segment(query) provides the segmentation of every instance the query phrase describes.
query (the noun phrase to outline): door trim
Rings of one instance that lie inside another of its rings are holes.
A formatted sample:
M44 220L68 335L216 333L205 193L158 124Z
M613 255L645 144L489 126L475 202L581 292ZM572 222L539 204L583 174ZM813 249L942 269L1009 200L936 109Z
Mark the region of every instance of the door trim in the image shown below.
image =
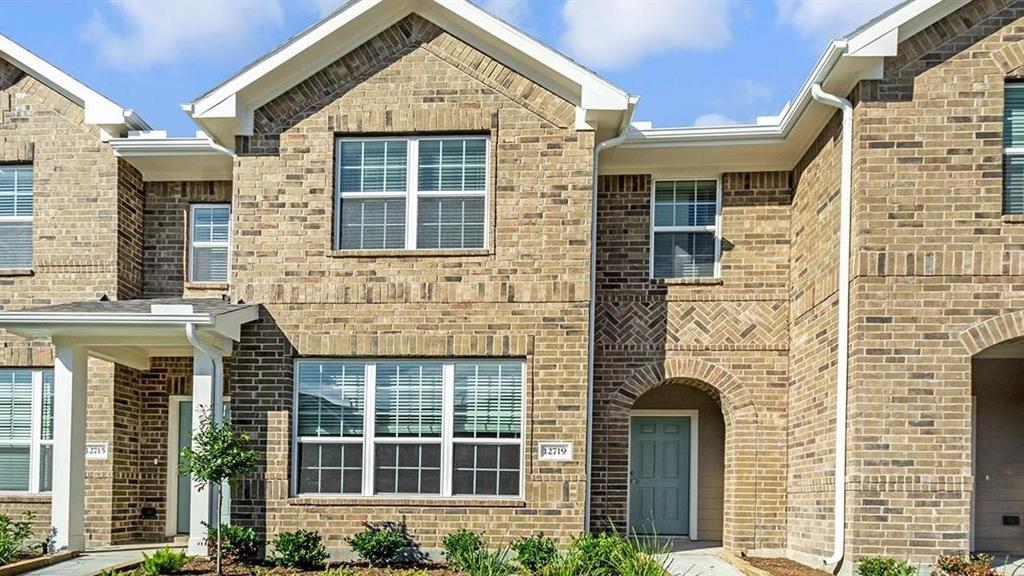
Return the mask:
M629 445L627 451L627 472L631 469L632 445L632 429L633 417L637 416L646 417L688 417L690 424L690 441L689 454L690 458L689 487L689 521L688 538L692 541L698 540L697 522L698 474L698 430L699 410L668 410L646 409L635 409L630 411L628 429ZM631 501L631 487L627 486L626 508L627 512L627 532L630 528L628 518Z
M165 491L166 497L166 509L165 536L170 537L178 536L177 525L177 513L178 495L177 486L178 468L177 463L180 450L178 439L178 427L182 401L193 401L192 395L168 395L167 455ZM230 396L225 395L222 399L222 403L230 403Z

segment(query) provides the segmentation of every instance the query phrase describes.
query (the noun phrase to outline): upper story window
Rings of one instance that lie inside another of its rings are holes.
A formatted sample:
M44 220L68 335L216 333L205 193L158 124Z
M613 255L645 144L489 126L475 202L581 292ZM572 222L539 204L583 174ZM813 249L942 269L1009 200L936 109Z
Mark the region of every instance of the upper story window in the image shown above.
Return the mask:
M0 165L0 269L31 268L33 252L33 169L31 165Z
M190 223L190 240L189 281L196 282L227 283L229 278L230 230L231 211L230 204L197 204L191 206Z
M524 363L517 360L401 361L301 360L296 369L296 494L314 494L520 497L521 493L523 448L522 441Z
M52 485L54 385L52 369L1 369L0 374L0 491L43 492L50 491Z
M699 278L716 276L719 250L719 227L720 197L718 180L655 180L652 202L652 241L651 274L652 278Z
M1024 214L1024 83L1007 83L1004 92L1004 154L1003 213L1015 215Z
M335 247L345 250L397 249L448 249L481 248L485 246L488 160L488 138L484 136L433 136L419 137L350 139L337 139L336 213L340 219L336 224Z

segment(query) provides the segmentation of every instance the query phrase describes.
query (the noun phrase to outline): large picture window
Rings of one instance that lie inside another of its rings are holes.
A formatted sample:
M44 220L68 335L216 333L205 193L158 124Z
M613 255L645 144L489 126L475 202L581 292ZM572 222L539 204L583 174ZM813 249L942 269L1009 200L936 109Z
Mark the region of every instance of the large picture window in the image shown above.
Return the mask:
M1004 152L1003 161L1004 165L1003 176L1003 213L1009 215L1024 215L1024 83L1009 83L1005 85L1004 98Z
M659 180L654 183L652 206L651 278L703 278L716 276L719 250L718 219L720 208L719 184L717 180Z
M429 137L377 138L357 139L340 137L337 141L336 180L336 247L343 250L410 249L450 249L481 248L485 246L488 159L488 138L484 136L434 136Z
M35 492L48 492L52 484L54 384L52 370L12 369L0 369L0 491Z
M34 213L33 192L33 169L31 165L0 165L0 269L26 269L32 267L33 251L33 217Z
M517 497L521 495L523 451L522 432L524 362L516 360L402 361L300 360L296 370L296 464L295 493L310 494Z

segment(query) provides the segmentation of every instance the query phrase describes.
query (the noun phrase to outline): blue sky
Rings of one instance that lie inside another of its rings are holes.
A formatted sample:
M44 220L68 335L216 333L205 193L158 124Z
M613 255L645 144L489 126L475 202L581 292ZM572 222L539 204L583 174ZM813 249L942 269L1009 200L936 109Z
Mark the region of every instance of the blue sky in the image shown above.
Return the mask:
M481 5L573 57L641 99L636 119L653 121L656 126L714 125L753 121L756 116L776 114L794 94L830 38L844 34L894 4L896 0L476 0ZM121 105L135 109L154 127L176 136L191 135L196 128L179 108L341 4L336 0L6 0L0 31Z

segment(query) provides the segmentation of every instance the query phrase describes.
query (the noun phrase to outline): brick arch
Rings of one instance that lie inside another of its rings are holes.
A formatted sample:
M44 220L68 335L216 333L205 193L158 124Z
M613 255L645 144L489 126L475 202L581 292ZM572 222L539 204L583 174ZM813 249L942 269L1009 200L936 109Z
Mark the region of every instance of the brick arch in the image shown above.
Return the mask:
M1024 310L1020 310L987 319L971 326L961 332L959 336L961 342L967 350L968 354L972 356L994 345L1013 339L1024 337Z
M1024 48L1018 43L1012 43L1000 49L992 52L991 57L994 60L997 67L1005 75L1009 77L1020 77L1024 71Z
M709 394L721 406L725 422L725 478L723 512L723 546L732 550L755 548L758 541L758 515L763 509L758 493L757 479L762 470L761 457L765 451L762 438L758 433L759 419L752 395L739 379L723 367L695 358L675 358L650 363L635 370L611 396L607 413L611 429L616 430L618 435L612 441L628 449L628 417L637 398L660 386L678 383L695 387ZM624 529L629 512L624 507L619 510L619 526Z

